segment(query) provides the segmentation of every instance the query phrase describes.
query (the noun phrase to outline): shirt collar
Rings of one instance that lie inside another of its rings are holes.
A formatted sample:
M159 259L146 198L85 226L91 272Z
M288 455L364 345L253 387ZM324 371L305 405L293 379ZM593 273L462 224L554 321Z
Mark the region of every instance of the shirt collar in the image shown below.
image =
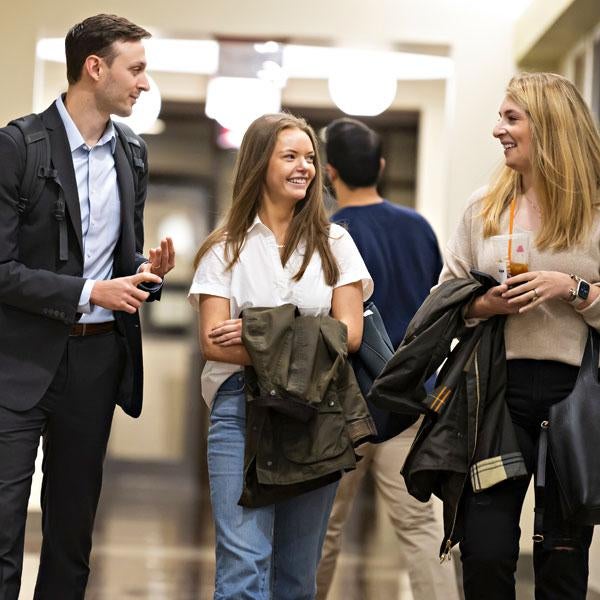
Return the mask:
M254 229L258 226L262 226L264 228L266 227L262 222L259 217L257 213L254 219L247 231L248 233Z
M250 227L247 230L247 235L254 230L261 231L265 235L270 236L272 239L274 244L276 244L275 235L261 220L257 213ZM305 240L300 240L296 249L294 252L301 251L305 248Z
M65 128L71 152L83 146L87 148L87 145L76 125L65 107L62 96L59 96L56 101L56 106ZM110 142L111 146L111 153L114 154L116 143L116 136L114 126L110 119L108 125L96 145L100 146Z

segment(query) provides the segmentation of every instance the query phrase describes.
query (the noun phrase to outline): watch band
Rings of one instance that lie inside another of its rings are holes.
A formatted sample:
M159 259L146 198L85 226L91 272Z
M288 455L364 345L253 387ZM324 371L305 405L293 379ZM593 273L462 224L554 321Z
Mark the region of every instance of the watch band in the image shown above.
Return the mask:
M569 292L570 296L567 300L572 303L578 298L577 291L579 277L576 275L570 272L569 276L575 283L575 287L573 288L569 288Z
M576 306L582 303L587 299L589 294L590 284L586 281L580 277L574 274L569 274L570 278L573 279L576 284L575 288L569 288L569 292L570 296L568 300L570 302Z

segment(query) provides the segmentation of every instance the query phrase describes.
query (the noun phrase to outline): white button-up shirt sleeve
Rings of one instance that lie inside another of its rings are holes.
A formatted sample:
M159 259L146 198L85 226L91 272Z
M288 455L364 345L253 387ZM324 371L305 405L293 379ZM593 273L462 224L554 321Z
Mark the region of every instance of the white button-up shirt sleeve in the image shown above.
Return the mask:
M212 295L229 299L231 296L231 280L232 276L231 271L227 269L227 264L224 254L224 243L219 243L212 247L203 257L194 275L192 284L189 293L189 299L193 307L198 311L198 303L200 294Z

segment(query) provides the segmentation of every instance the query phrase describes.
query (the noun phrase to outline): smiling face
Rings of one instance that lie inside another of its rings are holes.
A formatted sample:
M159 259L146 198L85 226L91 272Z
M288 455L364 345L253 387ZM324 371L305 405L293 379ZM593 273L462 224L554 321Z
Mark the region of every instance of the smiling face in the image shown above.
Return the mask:
M129 116L137 99L142 92L149 90L149 84L145 73L146 65L145 50L141 41L120 41L112 43L116 54L110 65L105 59L100 59L100 75L96 96L99 108L109 114L114 114L124 117Z
M498 139L504 148L505 164L522 175L527 176L531 173L531 130L528 116L524 110L507 96L500 106L499 113L500 117L493 131L493 136Z
M264 193L273 201L281 200L297 202L305 198L309 186L315 176L315 152L310 137L302 130L294 127L285 129L279 132L267 169L264 187Z

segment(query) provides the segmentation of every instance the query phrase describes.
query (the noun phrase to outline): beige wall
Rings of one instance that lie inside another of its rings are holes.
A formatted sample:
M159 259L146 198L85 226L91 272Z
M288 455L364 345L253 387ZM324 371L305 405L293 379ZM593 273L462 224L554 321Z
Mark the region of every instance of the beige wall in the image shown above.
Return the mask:
M151 401L145 401L142 415L137 419L131 419L119 410L115 414L109 449L110 455L129 460L166 462L176 464L182 460L185 449L185 434L190 362L189 344L182 344L180 339L156 338L146 337L144 344L144 384L147 396L152 396ZM192 311L188 305L182 309Z
M0 21L0 72L3 78L3 92L0 96L0 123L4 124L8 120L25 113L33 111L33 92L35 73L35 47L37 36L37 26L32 19L28 20L24 19L24 15L33 13L33 0L25 0L24 2L14 3L4 2L2 8L2 17Z
M533 0L529 8L516 24L514 53L517 62L524 70L536 70L562 72L562 64L566 55L577 45L580 40L590 33L600 20L600 2L596 0Z
M531 51L548 29L550 29L567 9L577 1L575 0L533 0L528 8L516 24L515 30L514 47L515 55L518 61L523 60Z

